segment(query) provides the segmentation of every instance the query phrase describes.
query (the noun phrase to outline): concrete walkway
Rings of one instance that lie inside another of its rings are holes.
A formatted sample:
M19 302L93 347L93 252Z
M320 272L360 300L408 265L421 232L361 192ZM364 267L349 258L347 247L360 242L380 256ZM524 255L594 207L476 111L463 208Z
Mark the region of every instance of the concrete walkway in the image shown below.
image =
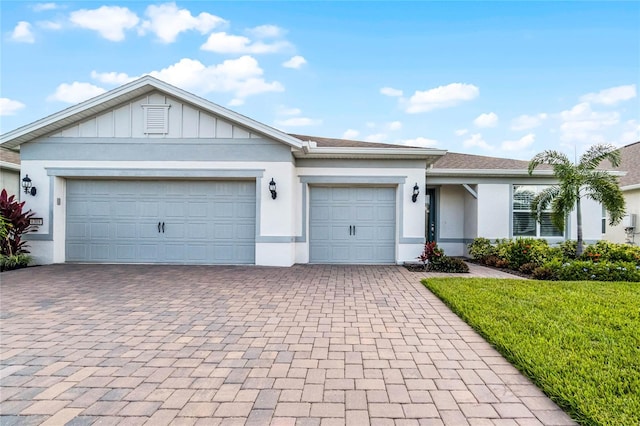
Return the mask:
M55 265L1 273L0 424L86 425L134 424L373 425L569 425L573 421L418 282L421 275L396 266L341 266L297 265L291 268L116 265Z

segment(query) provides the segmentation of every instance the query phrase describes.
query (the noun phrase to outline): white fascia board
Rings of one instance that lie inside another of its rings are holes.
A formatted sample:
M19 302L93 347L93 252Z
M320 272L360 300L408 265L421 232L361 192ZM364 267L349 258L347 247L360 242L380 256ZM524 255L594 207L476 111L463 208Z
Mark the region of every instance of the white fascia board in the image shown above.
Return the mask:
M17 171L20 171L20 165L18 164L8 162L4 161L0 161L0 169L5 169Z
M627 185L619 188L623 191L639 190L640 188L640 183L638 184Z
M249 128L264 135L287 144L295 148L302 148L302 141L276 129L258 122L240 114L222 107L167 83L150 76L145 76L100 95L4 134L0 136L0 144L10 148L14 148L27 141L62 128L71 123L62 121L70 118L74 121L93 115L95 115L116 105L108 102L115 100L119 103L130 100L156 89L183 100L238 124Z
M446 150L441 150L414 148L365 148L351 147L347 148L335 147L317 147L313 148L305 144L303 151L294 152L294 156L298 158L342 158L347 159L351 158L358 159L389 158L404 159L433 159L433 162L446 153Z

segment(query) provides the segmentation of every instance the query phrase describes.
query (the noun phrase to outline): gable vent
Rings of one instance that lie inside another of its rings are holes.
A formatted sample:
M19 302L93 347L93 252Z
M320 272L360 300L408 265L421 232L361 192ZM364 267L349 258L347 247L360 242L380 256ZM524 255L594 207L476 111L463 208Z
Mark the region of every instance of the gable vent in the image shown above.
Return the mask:
M145 128L144 133L151 134L164 134L168 133L168 111L171 105L165 104L148 104L146 105L142 105L144 112Z

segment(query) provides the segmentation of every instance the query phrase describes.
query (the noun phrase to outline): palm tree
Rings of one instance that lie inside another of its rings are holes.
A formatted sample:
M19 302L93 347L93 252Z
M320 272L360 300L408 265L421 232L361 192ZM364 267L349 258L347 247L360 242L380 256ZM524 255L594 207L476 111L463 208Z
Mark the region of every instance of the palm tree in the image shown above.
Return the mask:
M577 220L577 248L576 255L580 256L583 252L582 220L581 213L581 199L585 197L592 199L600 203L609 214L610 219L609 223L613 226L619 224L625 213L625 201L619 186L618 178L603 170L596 169L603 160L608 160L613 167L618 167L621 159L620 151L610 144L599 144L591 147L580 157L580 161L576 164L572 163L565 154L553 150L549 150L536 154L529 163L528 170L530 176L539 165L546 164L552 166L554 174L558 180L558 184L546 188L533 198L531 205L531 210L537 221L541 222L543 212L551 206L551 222L563 232L566 218L575 207Z

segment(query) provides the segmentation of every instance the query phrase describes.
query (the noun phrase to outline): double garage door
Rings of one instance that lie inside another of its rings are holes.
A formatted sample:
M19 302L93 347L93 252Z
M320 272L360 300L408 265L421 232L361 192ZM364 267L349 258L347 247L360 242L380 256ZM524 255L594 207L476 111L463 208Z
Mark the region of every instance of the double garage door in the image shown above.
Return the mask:
M256 206L255 181L147 181L105 180L68 180L67 187L66 260L73 262L152 263L233 264L255 264Z
M310 263L351 263L362 264L395 263L396 219L396 200L394 187L311 187L310 192Z

